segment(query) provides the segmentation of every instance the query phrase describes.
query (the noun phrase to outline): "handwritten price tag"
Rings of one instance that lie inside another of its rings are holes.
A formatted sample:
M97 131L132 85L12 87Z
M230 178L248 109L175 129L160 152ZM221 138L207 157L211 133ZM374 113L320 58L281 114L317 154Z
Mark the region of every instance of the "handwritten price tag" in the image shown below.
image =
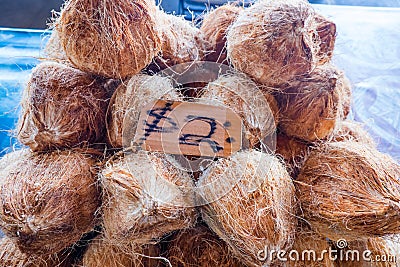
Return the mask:
M140 144L143 149L149 151L153 151L164 152L168 154L178 154L208 157L228 157L235 152L241 149L242 139L242 123L240 117L231 110L227 108L188 102L158 100L148 105L142 110L134 139L135 143Z

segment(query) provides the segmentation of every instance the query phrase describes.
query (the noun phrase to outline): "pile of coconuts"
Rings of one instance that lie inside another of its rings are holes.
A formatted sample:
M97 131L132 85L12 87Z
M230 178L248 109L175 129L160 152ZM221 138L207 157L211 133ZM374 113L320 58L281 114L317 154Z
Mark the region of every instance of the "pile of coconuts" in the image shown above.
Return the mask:
M165 13L151 0L67 0L51 26L52 33L44 50L42 62L33 69L22 95L21 113L15 133L24 148L4 156L0 161L0 227L4 235L0 241L0 266L74 266L78 267L155 266L225 266L364 266L362 262L352 263L337 260L281 262L275 257L259 258L259 251L321 250L335 247L337 240L347 239L350 249L357 248L379 252L393 251L386 238L400 234L400 165L389 156L381 153L362 125L348 119L351 102L351 84L343 72L331 63L337 33L335 23L317 13L306 0L259 0L246 8L228 3L205 14L200 26L179 17ZM230 108L242 119L246 147L226 158L216 158L200 171L187 171L174 155L131 148L125 137L134 133L139 124L140 110L155 99L178 101L193 101ZM232 72L215 76L211 83L193 88L177 87L172 78L153 74L181 63L195 63L205 61L228 65ZM271 124L276 135L276 150L263 150L265 137L271 134ZM255 87L259 94L248 93ZM380 266L391 266L381 261Z

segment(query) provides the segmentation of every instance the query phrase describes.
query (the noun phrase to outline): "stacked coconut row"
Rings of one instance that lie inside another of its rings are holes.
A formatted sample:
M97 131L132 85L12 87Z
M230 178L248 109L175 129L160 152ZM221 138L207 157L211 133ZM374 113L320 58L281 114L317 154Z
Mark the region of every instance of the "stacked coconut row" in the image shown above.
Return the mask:
M246 9L229 5L223 6L206 15L200 29L177 17L165 14L151 0L69 0L54 24L54 30L46 48L46 59L33 70L22 99L22 113L16 131L20 142L30 147L5 156L0 162L0 226L6 236L1 240L0 266L311 266L347 265L347 262L333 262L327 258L321 262L280 262L276 257L262 259L258 251L285 250L326 250L338 239L351 240L349 249L369 249L378 254L390 250L383 236L399 234L400 168L389 156L381 154L361 126L346 119L350 105L350 85L343 73L330 63L336 34L335 24L316 13L307 2L300 0L260 1ZM203 88L194 88L199 102L229 107L242 118L247 148L229 157L216 160L200 173L187 173L174 156L161 153L129 150L130 140L137 127L141 108L155 99L186 101L188 90L177 90L170 78L151 74L177 64L202 60L230 64L234 70L218 77ZM278 125L277 153L266 153L267 141Z

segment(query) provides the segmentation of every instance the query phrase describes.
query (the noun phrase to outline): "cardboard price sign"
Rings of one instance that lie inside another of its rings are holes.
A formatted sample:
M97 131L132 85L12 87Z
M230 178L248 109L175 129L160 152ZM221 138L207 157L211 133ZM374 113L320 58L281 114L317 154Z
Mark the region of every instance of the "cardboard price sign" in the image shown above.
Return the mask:
M227 108L189 102L157 100L157 101L146 106L141 112L138 125L135 136L133 141L141 146L145 150L163 152L169 154L178 154L208 157L227 157L241 149L242 139L242 122L239 116L231 110Z

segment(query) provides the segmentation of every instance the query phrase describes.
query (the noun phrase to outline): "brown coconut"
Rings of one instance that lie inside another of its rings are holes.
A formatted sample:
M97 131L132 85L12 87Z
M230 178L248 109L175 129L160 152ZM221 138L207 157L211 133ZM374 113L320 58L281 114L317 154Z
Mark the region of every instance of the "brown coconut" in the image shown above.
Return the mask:
M120 79L135 75L148 65L161 49L161 38L157 27L155 2L150 0L71 0L66 3L59 18L55 23L55 29L58 31L61 43L68 58L78 69L111 78Z
M205 41L210 48L211 51L208 51L205 60L220 63L225 62L227 57L226 44L226 37L227 31L230 26L236 19L240 13L244 9L241 7L239 7L232 4L226 4L219 7L204 16L202 24L199 31L203 34Z
M342 72L332 65L326 65L318 67L310 74L291 82L283 91L275 95L280 109L281 116L280 125L281 130L288 135L311 142L328 138L334 130L337 122L344 119L347 115L349 108L350 91L345 90L347 80Z
M98 237L91 242L84 255L80 266L85 267L97 267L101 266L106 267L153 267L162 266L163 258L159 257L160 253L160 249L158 245L151 245L139 246L135 244L130 244L123 249L119 246L115 245L108 240L102 237Z
M304 217L316 231L332 240L338 240L344 238L349 241L362 238L377 237L389 234L395 234L400 232L400 183L398 179L400 175L400 166L390 157L381 153L374 148L357 142L348 141L346 142L328 143L319 147L311 152L300 173L296 182L298 199L300 200Z
M345 248L338 250L337 260L335 266L340 267L351 267L355 266L360 267L368 267L372 266L377 267L382 267L397 266L395 263L395 258L390 258L391 254L390 248L386 240L382 238L370 238L365 240L360 240L349 242ZM368 250L370 251L370 255L363 255ZM371 259L371 261L367 261L364 257L367 257Z
M307 157L309 153L309 144L301 140L292 137L288 137L288 136L282 133L278 133L276 136L276 149L275 153L283 158L285 162L289 172L292 178L296 178Z
M250 7L241 12L236 20L231 26L228 31L227 38L227 51L230 62L237 69L251 76L255 81L268 86L279 86L297 77L308 73L315 67L317 60L318 44L312 39L316 34L316 27L314 19L314 11L309 3L303 0L277 0L275 1L259 1Z
M20 142L30 147L32 151L44 151L54 149L68 148L80 146L86 146L103 140L105 135L105 117L108 104L108 95L100 80L93 76L67 66L53 62L43 62L34 69L31 75L27 86L25 90L21 104L22 110L17 129L17 134Z
M228 158L221 158L211 167L204 172L198 183L199 203L203 219L214 232L228 244L233 256L238 257L247 266L257 266L270 264L269 259L261 261L256 253L267 248L269 250L279 248L283 250L289 249L293 242L297 220L295 216L297 208L293 183L283 164L274 156L253 150L239 152Z
M47 40L47 42L44 48L43 53L43 57L47 60L49 60L59 62L65 64L70 64L68 58L65 53L62 46L58 33L55 29L50 35Z
M204 51L204 41L199 29L183 18L170 14L165 13L162 11L157 11L157 18L160 30L162 34L162 41L161 54L154 60L161 70L167 67L172 67L175 65L195 61L199 61L203 59ZM177 70L180 71L179 67Z
M158 99L173 100L181 100L180 96L173 87L171 80L165 77L157 76L151 76L143 74L139 74L134 76L128 81L121 84L116 90L111 98L107 114L107 129L108 143L115 148L119 148L130 145L130 140L134 137L136 130L141 110L145 106Z
M316 13L314 18L316 24L319 43L319 50L317 54L318 62L319 65L322 65L330 61L332 57L336 39L336 24L332 21L326 18L320 14Z
M103 221L105 237L113 242L122 246L126 243L134 242L140 244L145 244L153 239L157 239L172 231L192 226L195 222L197 215L194 208L193 182L187 173L177 168L178 163L170 156L142 151L135 154L130 154L122 158L109 162L101 174L101 181L104 190L103 205Z
M8 166L0 170L0 196L1 200L0 211L0 225L3 231L18 247L22 252L31 254L44 255L56 253L78 241L84 233L89 232L95 224L96 212L100 205L99 189L96 184L96 174L95 165L96 161L89 156L77 151L66 151L43 154L34 154L26 150L20 150L7 155L0 161Z
M364 145L368 145L376 148L376 143L370 135L364 128L362 123L350 120L345 120L336 123L336 128L329 139L331 141L337 142L346 141L353 141L362 143Z
M63 267L70 267L72 263L73 259L68 256L70 256L67 251L58 254L50 255L42 257L35 255L30 255L22 253L17 246L13 243L11 239L7 237L2 237L0 240L0 266L9 267L48 267L52 266Z
M228 246L214 233L205 226L202 225L197 227L179 231L172 238L168 246L167 257L173 267L212 267L216 266L225 267L245 267L240 262L229 253Z
M273 96L266 92L262 92L254 82L245 75L236 73L221 76L216 80L208 84L203 90L203 94L200 101L206 103L219 105L227 107L234 111L242 120L245 127L245 137L250 142L250 148L263 141L264 138L275 133L278 122L278 106Z

